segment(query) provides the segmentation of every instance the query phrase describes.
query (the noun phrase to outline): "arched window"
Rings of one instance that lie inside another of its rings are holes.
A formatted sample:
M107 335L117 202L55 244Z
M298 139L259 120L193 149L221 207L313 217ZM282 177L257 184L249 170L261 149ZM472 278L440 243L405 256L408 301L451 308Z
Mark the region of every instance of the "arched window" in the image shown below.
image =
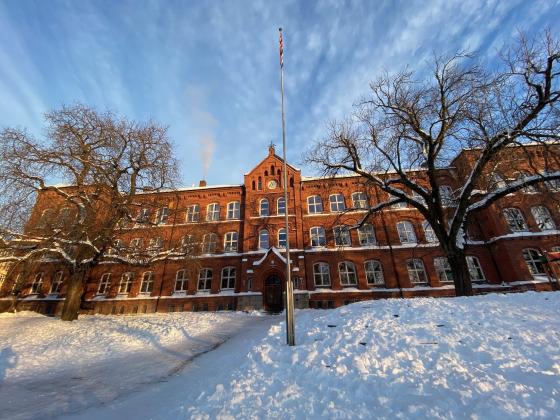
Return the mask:
M413 226L410 221L401 221L397 223L397 230L401 244L407 244L416 243L417 241Z
M262 179L259 175L258 179L257 188L258 190L262 190Z
M187 207L186 218L186 222L188 223L199 222L200 210L199 204L194 204Z
M453 276L450 265L447 258L443 257L435 257L434 260L434 267L439 279L441 283L453 283Z
M42 292L43 279L44 275L42 272L36 274L32 283L31 288L31 294L38 294Z
M335 226L333 229L335 244L337 246L351 246L351 237L349 228L345 225L340 225L342 226Z
M264 173L265 177L269 176L268 175L268 171L266 169Z
M217 241L217 235L213 233L208 233L203 236L202 251L203 254L210 254L215 252L216 251Z
M147 294L152 292L153 288L154 279L153 272L149 271L143 273L140 291L140 293L145 293Z
M259 203L259 214L261 217L264 216L269 216L269 203L268 199L264 198L265 199L261 199Z
M228 220L235 220L240 219L240 203L239 201L236 201L228 203L227 208L227 216L226 216Z
M238 246L238 232L234 231L233 232L229 232L225 234L224 239L224 252L237 252Z
M182 269L177 271L174 291L177 292L186 292L188 288L188 284L187 271L184 269Z
M528 248L524 249L522 253L530 273L533 275L546 275L545 267L544 266L543 259L541 253L536 249Z
M212 203L207 206L207 211L206 220L209 221L218 221L219 219L220 211L220 207L218 203Z
M261 249L268 249L269 247L269 234L268 230L264 229L259 232L259 241L258 248Z
M426 242L431 243L433 243L438 242L437 238L433 229L431 225L428 221L424 221L422 225L424 232Z
M345 261L338 264L340 280L342 286L353 286L357 285L357 281L356 268L353 262Z
M278 231L278 248L285 249L287 245L286 229L284 228L280 228Z
M326 246L326 238L325 229L322 227L312 227L310 230L311 246L314 247L322 247Z
M345 208L344 198L342 194L333 194L329 196L330 210L332 212L342 212L346 209Z
M531 208L531 212L536 223L539 229L544 231L547 230L552 230L557 229L554 222L548 209L544 206L535 206Z
M294 187L294 179L292 176L290 179L290 187Z
M284 197L281 197L277 199L277 214L281 215L285 214L286 210L286 203Z
M424 285L428 283L428 281L423 261L420 259L408 259L407 262L407 269L410 281L414 285Z
M52 225L54 221L54 210L52 209L45 209L41 214L41 215L38 226L43 228L45 227L52 226Z
M198 290L201 291L210 291L211 287L211 283L213 274L212 270L208 268L204 268L199 271L198 286Z
M194 250L195 244L196 246L195 240L193 235L189 234L187 234L181 238L180 247L180 252L190 254L192 254Z
M63 277L64 273L61 271L57 271L53 277L51 285L50 294L59 294L63 283Z
M273 164L272 164L270 168L270 171L271 175L274 175L275 172L275 168Z
M316 287L326 287L331 285L329 264L322 262L320 262L313 265L313 269L314 281Z
M236 269L233 267L224 267L221 272L221 289L224 290L233 289L235 288L236 274Z
M371 261L366 261L364 265L368 285L380 286L384 286L384 278L381 263L376 260L369 260Z
M480 263L478 258L474 256L466 256L466 259L470 277L472 281L477 282L481 282L485 281L485 277Z
M503 213L509 228L513 232L526 231L528 230L527 225L523 216L522 212L517 208L507 208L503 210Z
M130 272L126 272L128 273L125 273L121 276L121 280L119 286L119 294L126 294L130 293L132 286L134 275L134 273Z
M375 235L374 228L371 224L365 224L358 228L358 232L359 242L361 246L370 246L376 244L376 239Z
M367 197L365 193L366 192L355 192L352 194L352 198L353 208L358 209L365 209L369 208Z
M308 209L308 213L312 214L321 213L323 212L323 207L321 197L317 195L313 195L315 196L311 196L307 197Z
M105 273L101 276L98 288L97 294L102 295L106 294L109 290L110 283L111 273Z
M252 190L255 190L255 180L253 180L252 183Z

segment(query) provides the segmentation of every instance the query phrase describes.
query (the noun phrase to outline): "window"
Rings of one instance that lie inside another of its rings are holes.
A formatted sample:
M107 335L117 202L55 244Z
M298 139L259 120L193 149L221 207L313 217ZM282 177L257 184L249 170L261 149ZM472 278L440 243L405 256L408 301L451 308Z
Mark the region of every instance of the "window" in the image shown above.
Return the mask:
M141 208L138 215L137 219L137 223L148 223L150 218L150 209L146 208Z
M549 180L545 181L545 185L548 190L552 192L556 192L560 191L560 179L552 179L554 180ZM545 176L550 174L550 172L545 172L543 175Z
M286 229L284 228L282 228L278 230L278 248L286 249L287 244Z
M260 190L262 190L262 178L260 177L258 177L257 189Z
M347 262L345 261L338 264L341 286L352 286L357 285L357 278L355 265L351 262Z
M545 275L546 273L544 266L543 260L542 256L538 250L528 248L530 249L524 249L522 253L526 263L529 270L532 275Z
M416 243L417 241L413 226L410 221L402 221L397 223L397 230L401 244L413 243Z
M192 254L194 250L195 243L194 236L189 234L182 237L180 247L180 252L190 254Z
M412 199L425 206L426 204L426 202L423 196L421 196L418 192L414 191L412 191Z
M310 196L307 198L308 206L308 213L312 214L321 213L323 212L323 206L322 201L320 196L316 195L314 196Z
M266 230L261 230L259 233L259 239L258 248L261 249L268 249L269 247L269 232Z
M392 205L391 206L392 209L406 209L408 206L406 202L402 201L400 202L398 202Z
M151 239L150 238L150 242L149 246L150 252L155 253L156 253L162 250L163 246L163 238L159 237L155 237Z
M238 232L234 231L235 232L229 232L225 234L224 243L224 252L237 252L238 244Z
M286 212L286 203L284 198L282 197L281 197L277 199L277 214L282 215L284 215Z
M174 291L175 292L186 292L188 288L188 283L187 272L185 269L177 270L176 277Z
M158 224L165 224L168 222L169 214L169 208L166 206L165 206L161 208L160 209L158 213Z
M58 273L57 271L53 277L51 285L50 294L56 294L60 293L61 288L63 281L63 273L64 272L60 271Z
M210 254L215 252L216 251L217 241L217 235L213 233L208 233L203 236L202 253L205 254Z
M186 220L186 222L190 223L197 222L199 221L200 211L200 209L199 204L194 204L187 207Z
M235 220L240 219L240 203L237 201L233 202L228 203L227 210L227 219L230 220Z
M466 259L469 272L471 280L474 281L485 281L485 277L480 263L478 258L474 256L466 256Z
M407 269L410 280L412 284L427 284L428 281L423 262L421 259L408 259L407 262Z
M149 272L144 272L143 275L141 285L140 293L151 293L153 289L153 282L154 284L153 277L153 273L148 271Z
M447 258L443 257L434 258L434 264L435 270L441 283L453 283L453 275Z
M531 208L531 212L535 221L537 225L540 230L552 230L557 229L549 211L546 207L542 206L535 206Z
M512 232L527 231L527 226L524 218L522 213L519 209L515 208L507 208L503 210L504 216L509 227Z
M269 216L269 203L268 199L261 199L259 203L259 215L262 216Z
M221 288L222 290L227 289L234 289L235 287L236 273L236 269L233 267L226 267L222 269L221 276Z
M101 277L98 288L98 294L106 294L109 290L111 273L104 273Z
M375 260L369 260L371 261L366 261L364 265L368 285L383 286L384 284L384 278L382 269L380 261Z
M366 246L375 245L376 241L374 229L372 225L370 224L365 224L359 228L358 229L358 234L359 242L361 246Z
M41 293L42 289L43 279L43 272L36 274L32 283L31 288L31 294L36 294Z
M206 219L208 221L218 221L219 219L220 208L218 203L212 203L207 206L207 210Z
M119 293L123 294L128 293L131 291L134 274L135 273L129 272L127 272L122 275L119 287Z
M534 185L529 185L524 187L523 186L522 191L525 193L534 193L538 191ZM522 182L527 178L531 176L530 174L523 172L519 172L516 177L516 181L522 181Z
M441 202L443 207L451 207L455 206L455 203L453 191L451 187L447 185L443 185L439 187L439 192L441 200Z
M356 209L366 209L370 206L368 206L368 202L366 194L363 192L354 192L351 197L352 199L353 207Z
M41 227L47 227L51 226L54 220L54 210L50 209L45 209L41 214L39 225Z
M143 246L143 239L141 238L133 238L130 243L130 247L133 251L137 251L141 249Z
M205 268L200 270L199 274L198 283L198 290L201 291L208 291L211 289L211 285L212 275L213 273L211 269Z
M311 245L313 247L322 247L326 246L326 236L325 231L323 227L313 227L310 229Z
M336 226L333 228L335 243L336 246L350 246L351 244L351 238L350 231L348 227L348 226L343 225L341 226Z
M330 286L331 282L330 279L330 275L329 264L322 262L313 265L314 282L316 287L321 287Z
M426 242L430 243L434 243L439 241L438 240L433 229L431 225L428 221L424 221L422 225L424 232Z
M342 194L334 194L329 196L330 207L330 211L333 212L342 212L346 209L345 208L344 198Z
M71 208L67 207L63 207L59 212L58 221L58 227L67 227L67 226L71 221L71 217L72 213L71 212Z
M489 188L490 190L494 190L506 187L508 185L507 184L501 174L497 173L492 173L489 178Z

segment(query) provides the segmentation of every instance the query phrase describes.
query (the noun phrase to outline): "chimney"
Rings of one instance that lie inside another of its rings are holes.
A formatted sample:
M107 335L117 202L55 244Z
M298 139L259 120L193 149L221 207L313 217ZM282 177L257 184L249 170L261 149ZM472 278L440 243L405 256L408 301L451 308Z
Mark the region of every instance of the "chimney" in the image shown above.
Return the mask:
M207 185L207 184L206 180L202 179L204 180L200 180L199 185L199 187L206 187Z

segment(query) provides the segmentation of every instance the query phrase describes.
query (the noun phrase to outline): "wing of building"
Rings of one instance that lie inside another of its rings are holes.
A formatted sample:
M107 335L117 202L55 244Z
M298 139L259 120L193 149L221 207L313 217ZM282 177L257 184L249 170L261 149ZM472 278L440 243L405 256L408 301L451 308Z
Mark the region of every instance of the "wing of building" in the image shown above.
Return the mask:
M299 169L288 164L289 202L284 203L281 171L283 162L271 146L267 155L256 167L246 174L242 185L207 186L204 182L198 187L141 195L136 222L125 226L102 262L89 272L82 308L84 312L110 314L236 309L240 310L261 309L282 311L286 260L284 250L287 233L290 243L296 307L330 308L358 300L394 297L452 296L454 288L448 264L430 227L417 210L400 205L378 212L360 229L352 229L372 205L387 199L386 194L368 185L358 175L327 178L303 177ZM530 188L506 197L496 204L478 212L466 229L465 239L469 268L477 293L495 290L548 289L553 287L546 275L541 258L542 252L560 249L560 217L557 200L560 185L550 183L538 188ZM46 260L30 268L7 276L0 272L0 310L6 310L17 299L19 309L29 309L52 314L60 310L64 296L66 271L60 262ZM441 170L441 178L451 191L461 187L461 165L469 165L469 152L464 150L453 162L453 166ZM64 216L63 209L53 208L39 198L30 224L40 224L44 214ZM127 252L144 249L149 265L136 260L126 264ZM284 214L288 211L290 232L284 230ZM20 292L15 298L12 293L17 284Z

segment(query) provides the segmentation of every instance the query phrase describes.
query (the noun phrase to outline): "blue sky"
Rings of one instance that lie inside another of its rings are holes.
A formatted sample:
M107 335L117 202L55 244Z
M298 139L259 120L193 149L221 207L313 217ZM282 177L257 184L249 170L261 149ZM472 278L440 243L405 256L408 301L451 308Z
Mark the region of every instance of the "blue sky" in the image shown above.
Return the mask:
M324 134L326 121L347 115L358 98L367 93L368 83L383 71L394 71L406 66L421 69L434 51L477 50L482 57L494 57L497 49L514 38L518 29L534 31L547 26L552 28L560 22L560 1L549 0L455 1L257 1L110 1L0 0L0 126L26 127L37 136L41 134L42 114L50 109L79 101L103 110L109 109L137 120L153 119L168 126L182 168L183 186L194 184L205 174L204 161L209 162L206 177L210 184L241 183L243 173L249 171L265 154L269 141L281 146L280 97L277 28L283 26L285 33L286 118L289 161L301 167L302 153L313 141Z

